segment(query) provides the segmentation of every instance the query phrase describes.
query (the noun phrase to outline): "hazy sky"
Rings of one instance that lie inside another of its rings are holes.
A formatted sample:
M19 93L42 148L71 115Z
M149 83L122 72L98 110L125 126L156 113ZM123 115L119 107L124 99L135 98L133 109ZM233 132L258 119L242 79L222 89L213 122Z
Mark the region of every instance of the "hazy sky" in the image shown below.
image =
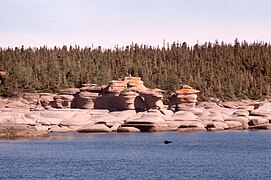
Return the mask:
M207 41L215 42L216 38L219 42L223 41L232 43L236 38L250 42L258 41L271 42L271 0L0 0L0 46L5 47L23 46L41 46L46 45L50 47L66 45L95 46L93 47L101 46L105 48L112 48L118 44L120 46L130 45L132 42L140 44L145 44L157 46L163 44L163 38L167 42L172 43L173 41L186 42L190 45Z

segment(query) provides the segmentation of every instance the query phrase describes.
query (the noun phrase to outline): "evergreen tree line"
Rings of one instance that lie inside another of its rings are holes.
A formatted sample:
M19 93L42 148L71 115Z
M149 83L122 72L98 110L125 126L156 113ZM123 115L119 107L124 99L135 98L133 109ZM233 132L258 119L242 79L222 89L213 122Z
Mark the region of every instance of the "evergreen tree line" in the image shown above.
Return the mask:
M223 100L235 100L248 98L253 99L260 99L270 96L271 70L271 44L260 42L254 43L240 42L236 39L233 44L218 42L213 43L207 42L205 44L189 46L185 43L175 43L162 47L155 47L135 44L125 47L111 49L93 48L86 47L82 49L78 46L47 48L46 46L38 48L24 48L23 46L19 48L0 48L0 70L7 72L7 73L0 86L0 95L5 96L9 96L17 92L55 92L62 88L73 87L80 87L81 84L86 83L106 84L111 80L121 78L129 75L141 77L147 87L154 88L159 88L167 91L167 94L174 90L179 89L181 84L187 84L201 91L199 94L199 100L206 100L210 97L214 97Z

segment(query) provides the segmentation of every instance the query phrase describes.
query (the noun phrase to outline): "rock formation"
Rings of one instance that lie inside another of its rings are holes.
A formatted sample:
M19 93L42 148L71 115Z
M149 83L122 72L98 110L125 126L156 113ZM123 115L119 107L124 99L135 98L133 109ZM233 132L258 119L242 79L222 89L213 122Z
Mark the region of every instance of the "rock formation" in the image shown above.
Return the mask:
M191 87L187 85L184 85L181 90L176 90L174 94L169 98L169 109L173 110L174 111L186 110L190 110L194 108L195 108L197 100L197 93L201 92L197 90L196 90Z
M122 80L116 80L110 81L107 86L100 86L96 84L83 84L81 88L69 88L60 90L58 95L53 95L45 93L41 94L37 105L36 110L42 110L41 106L45 109L57 108L62 109L78 108L81 109L107 109L111 111L132 110L136 110L137 112L144 111L151 109L165 109L162 100L164 91L159 89L150 89L145 87L143 82L140 77L126 77Z

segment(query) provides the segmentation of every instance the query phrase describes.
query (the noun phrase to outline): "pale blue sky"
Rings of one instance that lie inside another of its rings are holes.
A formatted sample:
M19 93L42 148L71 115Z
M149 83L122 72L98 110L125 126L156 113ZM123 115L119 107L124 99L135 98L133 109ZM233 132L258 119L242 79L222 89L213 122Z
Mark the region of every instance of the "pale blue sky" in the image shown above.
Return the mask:
M93 47L101 46L105 48L112 48L117 45L122 46L130 45L132 42L140 44L145 44L157 46L163 44L163 38L167 42L172 43L173 41L186 42L190 45L207 41L213 42L216 40L232 43L236 38L250 42L258 41L271 42L271 0L0 0L0 46L5 47L23 46L41 46L46 45L50 47L66 45L95 46Z

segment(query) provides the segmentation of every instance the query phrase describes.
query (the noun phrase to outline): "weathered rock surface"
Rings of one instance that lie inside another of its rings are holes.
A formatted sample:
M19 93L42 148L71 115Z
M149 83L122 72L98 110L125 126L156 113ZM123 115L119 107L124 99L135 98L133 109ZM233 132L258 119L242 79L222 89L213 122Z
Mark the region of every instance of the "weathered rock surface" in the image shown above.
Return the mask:
M105 132L107 133L113 131L110 128L103 124L88 124L86 125L85 125L77 129L76 131L80 133L98 133Z
M194 89L191 87L187 85L184 85L181 90L176 90L174 94L173 93L169 100L169 109L174 110L172 111L177 111L184 110L182 111L189 110L195 108L197 100L197 94L199 91Z
M47 137L48 135L48 133L44 131L37 131L35 127L27 125L22 125L10 123L6 124L7 123L1 123L0 126L0 138L21 138L38 137Z
M98 93L94 93L85 91L78 93L74 95L74 99L71 105L73 108L88 109L94 109L94 103L96 99L97 99L99 95Z
M30 111L35 105L35 101L31 100L30 94L28 100L22 99L6 99L0 98L0 127L7 127L5 131L14 130L7 125L15 126L14 135L36 136L40 131L42 134L50 132L146 132L169 131L221 131L225 130L260 129L268 130L271 129L271 102L268 100L259 102L253 101L231 102L203 102L196 106L195 105L198 91L190 88L192 87L183 87L183 89L176 91L170 104L167 110L161 102L163 91L156 89L148 89L138 80L129 79L123 84L117 82L111 89L111 93L99 94L98 92L104 91L105 86L85 86L84 89L64 89L59 95L55 95L43 93L39 94L39 100L36 102L41 111ZM100 103L102 109L92 109L97 107ZM84 99L78 103L78 97ZM75 105L77 109L69 109ZM86 109L78 109L79 106ZM123 89L124 87L129 89Z
M166 131L170 130L170 128L162 117L163 115L157 110L158 111L154 111L143 113L141 117L131 118L127 119L123 125L120 127L134 127L140 129L141 132L153 132L162 131Z
M133 127L119 127L117 130L117 132L139 132L141 131L137 128Z

